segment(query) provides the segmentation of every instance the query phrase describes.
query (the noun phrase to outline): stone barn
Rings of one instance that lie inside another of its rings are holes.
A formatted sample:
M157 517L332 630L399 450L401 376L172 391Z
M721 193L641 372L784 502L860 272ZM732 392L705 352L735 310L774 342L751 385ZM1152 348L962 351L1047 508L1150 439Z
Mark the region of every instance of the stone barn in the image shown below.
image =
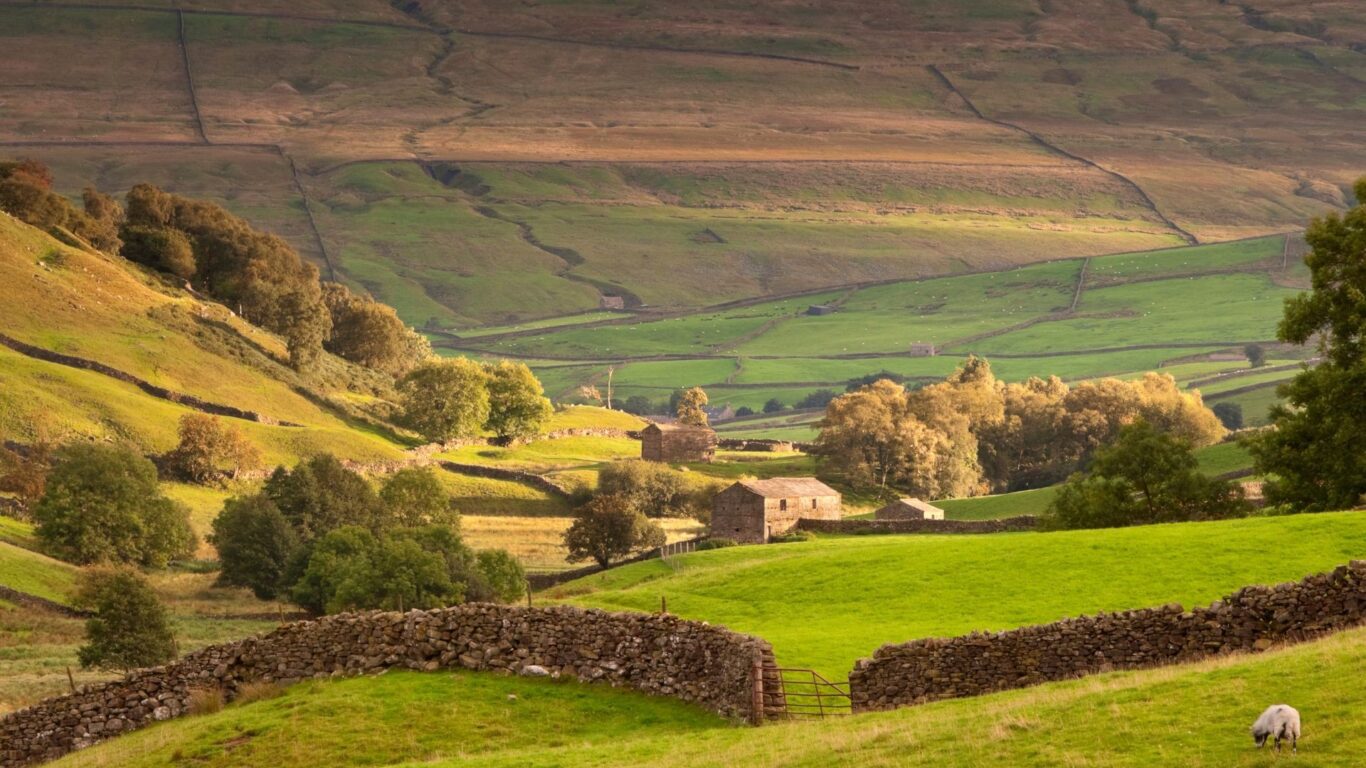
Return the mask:
M924 343L918 342L910 345L908 349L908 355L912 357L932 357L937 355L938 351L935 345L931 343Z
M893 502L875 511L874 516L875 520L942 520L946 518L942 509L917 498L906 497Z
M641 458L648 461L668 463L708 462L713 461L718 440L715 432L708 427L676 424L662 424L652 423L641 431Z
M711 537L730 539L743 543L767 543L771 536L783 534L792 529L800 518L834 520L841 519L841 497L838 492L813 477L739 481L714 496L710 533Z

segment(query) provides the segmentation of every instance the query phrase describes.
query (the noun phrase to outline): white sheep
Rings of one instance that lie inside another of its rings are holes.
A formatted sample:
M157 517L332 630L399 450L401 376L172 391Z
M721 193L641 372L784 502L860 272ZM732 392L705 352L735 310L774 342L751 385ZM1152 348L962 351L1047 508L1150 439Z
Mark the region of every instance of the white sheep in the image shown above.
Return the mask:
M1277 751L1281 751L1281 740L1287 738L1292 741L1292 753L1297 753L1297 741L1301 734L1301 723L1299 711L1285 704L1278 704L1269 707L1258 717L1252 727L1252 736L1259 749L1264 746L1268 738L1273 737Z

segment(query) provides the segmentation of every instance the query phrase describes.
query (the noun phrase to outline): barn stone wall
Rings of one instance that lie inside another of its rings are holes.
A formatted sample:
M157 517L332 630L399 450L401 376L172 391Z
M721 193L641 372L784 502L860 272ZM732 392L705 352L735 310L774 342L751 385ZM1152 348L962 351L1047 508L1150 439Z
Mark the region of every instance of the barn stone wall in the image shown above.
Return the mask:
M705 427L678 427L663 429L648 427L641 431L642 450L641 458L648 461L670 463L710 462L714 459L718 438L714 431Z
M1260 652L1277 643L1305 640L1361 624L1366 606L1366 561L1354 561L1331 572L1272 587L1250 586L1206 607L1185 611L1179 605L1095 615L1002 632L973 634L947 639L934 638L881 647L872 658L859 661L849 677L854 711L884 710L936 700L977 695L1111 670L1157 666L1239 651Z
M797 525L799 529L816 533L839 534L980 534L1031 531L1036 528L1038 520L1033 516L1017 516L1008 518L975 521L906 519L884 519L880 520L858 519L826 520L802 518Z
M135 671L117 681L93 685L0 718L0 768L14 768L52 759L119 734L187 713L194 689L218 689L230 700L245 683L263 681L289 684L305 679L361 674L394 667L429 671L452 667L516 672L531 664L584 681L600 681L692 702L728 717L757 720L755 674L772 676L773 656L768 642L719 627L666 615L615 613L566 607L522 608L483 603L429 611L345 614L286 625L268 634L196 651L167 666Z

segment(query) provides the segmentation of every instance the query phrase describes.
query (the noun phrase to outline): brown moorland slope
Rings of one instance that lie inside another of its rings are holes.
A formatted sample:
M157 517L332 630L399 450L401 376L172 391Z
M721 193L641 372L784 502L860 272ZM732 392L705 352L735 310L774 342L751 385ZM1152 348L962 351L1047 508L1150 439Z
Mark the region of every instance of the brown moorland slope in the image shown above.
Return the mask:
M188 194L215 190L233 210L286 236L338 278L366 287L418 324L458 327L588 310L613 295L630 304L689 306L857 281L917 276L1284 231L1347 202L1345 188L1366 162L1366 13L1358 3L1303 0L1214 5L1186 0L1033 3L1013 0L939 2L577 2L510 5L492 0L312 0L282 8L259 0L139 3L0 3L0 39L8 53L0 74L0 149L51 162L74 189L91 180L112 191L144 177Z

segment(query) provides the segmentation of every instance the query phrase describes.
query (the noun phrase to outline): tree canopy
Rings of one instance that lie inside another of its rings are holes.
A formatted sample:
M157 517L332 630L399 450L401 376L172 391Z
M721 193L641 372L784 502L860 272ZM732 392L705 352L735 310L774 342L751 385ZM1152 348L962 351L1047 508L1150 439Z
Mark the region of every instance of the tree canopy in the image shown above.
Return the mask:
M1358 204L1342 216L1332 214L1313 221L1304 235L1312 250L1304 257L1311 273L1311 291L1288 300L1277 334L1282 341L1303 344L1315 338L1325 360L1317 366L1302 372L1279 390L1286 402L1272 409L1272 426L1250 442L1258 472L1269 476L1263 490L1268 502L1302 510L1320 511L1354 507L1366 499L1366 399L1362 393L1366 391L1366 177L1354 185Z
M598 495L576 510L573 522L564 534L564 543L569 552L568 561L575 562L591 559L604 568L615 560L637 552L661 546L666 542L665 532L659 525L651 521L633 505L628 497L617 494Z
M185 508L164 496L157 484L157 472L153 463L128 447L93 444L70 444L57 450L43 496L33 510L39 539L56 555L76 564L125 563L162 568L172 559L191 555L196 541Z
M176 658L176 646L166 611L154 591L142 576L129 569L107 570L96 569L82 573L74 603L78 606L92 611L94 615L86 622L86 644L78 649L77 655L82 667L102 667L126 670L163 664Z

